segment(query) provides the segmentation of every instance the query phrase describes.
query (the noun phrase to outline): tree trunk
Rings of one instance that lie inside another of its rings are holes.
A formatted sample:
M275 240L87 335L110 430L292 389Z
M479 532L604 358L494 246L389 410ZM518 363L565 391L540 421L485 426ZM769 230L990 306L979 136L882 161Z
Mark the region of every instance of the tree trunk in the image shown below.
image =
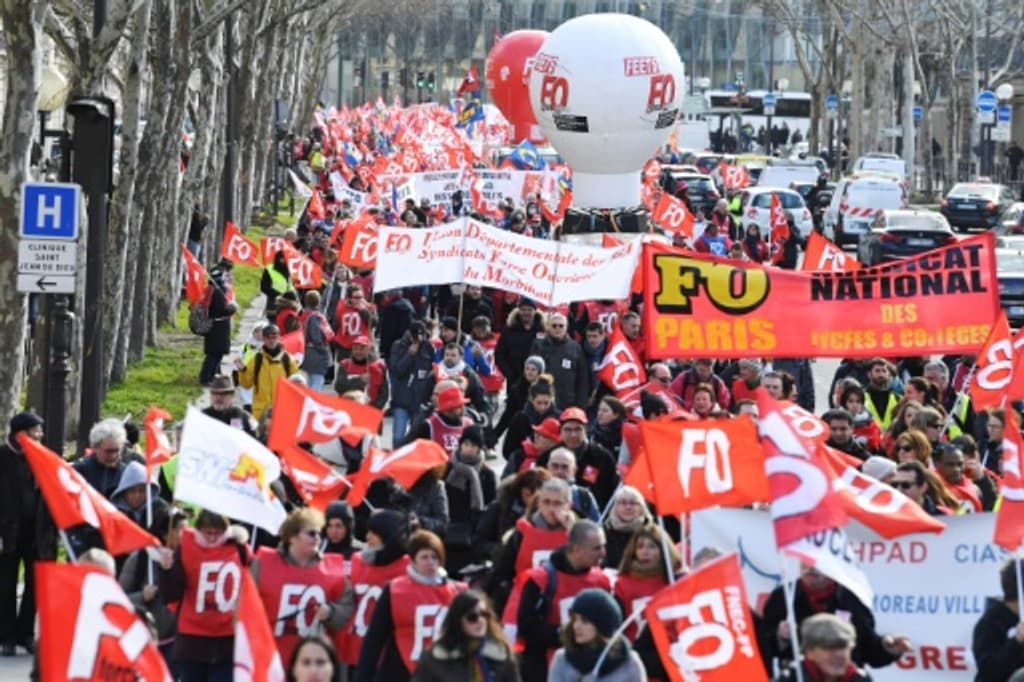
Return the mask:
M5 424L19 409L24 376L26 325L26 297L15 289L20 215L21 186L29 177L30 152L33 140L41 67L40 40L44 13L49 3L42 0L1 0L0 5L0 19L2 23L6 50L6 70L4 106L0 141L0 200L0 280L6 284L0 288L0 346L5 361L0 364L0 384L6 388L0 394L0 424ZM37 352L48 352L47 348Z

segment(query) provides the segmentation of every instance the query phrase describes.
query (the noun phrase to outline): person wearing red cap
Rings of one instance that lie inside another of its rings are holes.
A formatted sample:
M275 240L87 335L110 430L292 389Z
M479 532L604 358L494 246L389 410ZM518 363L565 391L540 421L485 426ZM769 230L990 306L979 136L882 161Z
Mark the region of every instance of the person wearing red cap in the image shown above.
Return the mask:
M420 438L431 440L440 445L453 458L464 429L472 424L472 420L465 416L465 406L468 402L460 388L453 384L445 386L445 382L441 382L437 385L442 388L436 392L434 399L436 410L410 432L407 442Z
M491 414L491 406L487 401L480 374L465 361L462 348L456 343L450 342L443 347L442 360L434 365L435 380L439 383L447 379L454 379L464 386L464 393L475 410L482 413Z
M559 421L553 417L547 417L538 425L532 426L532 439L524 439L521 443L521 447L513 451L507 458L505 468L502 473L503 479L535 466L538 458L553 449L561 441Z
M335 380L335 390L339 396L353 390L364 391L367 395L371 405L382 410L389 399L389 384L386 364L372 352L372 344L368 336L362 335L355 338L351 347L351 355L339 362Z
M586 426L588 422L585 412L576 406L562 412L560 418L560 431L562 444L576 455L577 469L575 479L576 484L589 489L602 510L608 504L619 482L619 476L616 466L616 460L605 448L588 440ZM538 458L538 466L547 466L547 457Z

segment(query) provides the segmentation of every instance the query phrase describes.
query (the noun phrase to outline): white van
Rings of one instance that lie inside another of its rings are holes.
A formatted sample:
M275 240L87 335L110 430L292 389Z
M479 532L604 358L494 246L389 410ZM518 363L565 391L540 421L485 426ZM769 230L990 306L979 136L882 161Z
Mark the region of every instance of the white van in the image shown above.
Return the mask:
M903 181L907 181L907 172L906 165L903 159L893 154L887 154L878 153L866 155L857 159L850 171L853 174L873 171L878 172L895 175Z
M820 175L819 169L811 163L773 163L764 168L760 174L756 184L761 187L790 188L793 183L816 183Z
M824 236L839 245L855 244L859 241L860 235L869 231L872 222L884 209L902 209L907 207L907 192L904 186L890 177L869 175L864 177L845 178L839 181L833 194L832 200L825 212L823 222Z

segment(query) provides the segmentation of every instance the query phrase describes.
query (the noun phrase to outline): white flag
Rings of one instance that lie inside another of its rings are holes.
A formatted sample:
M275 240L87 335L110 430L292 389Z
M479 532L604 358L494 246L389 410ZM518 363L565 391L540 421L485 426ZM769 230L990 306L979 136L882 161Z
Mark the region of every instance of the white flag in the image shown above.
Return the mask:
M864 573L855 554L851 548L845 531L840 527L804 537L783 548L783 554L814 567L817 571L841 584L849 590L869 609L873 603L873 590L867 577ZM799 575L798 570L788 572L791 575Z
M302 199L309 199L312 195L312 191L294 172L289 169L288 172L294 187L296 195Z
M280 464L276 455L256 440L243 432L203 414L200 410L190 406L186 416L178 458L178 468L175 483L175 498L232 518L254 524L276 535L286 515L285 510L269 489L269 484L280 477Z

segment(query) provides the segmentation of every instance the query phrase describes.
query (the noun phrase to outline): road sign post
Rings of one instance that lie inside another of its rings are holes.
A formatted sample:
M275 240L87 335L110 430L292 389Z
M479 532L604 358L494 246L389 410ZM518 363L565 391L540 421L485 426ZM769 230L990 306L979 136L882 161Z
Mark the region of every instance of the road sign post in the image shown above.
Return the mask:
M777 99L776 95L773 93L766 93L763 97L762 101L763 107L764 116L774 116L776 107Z
M839 99L837 95L828 95L825 102L827 117L833 119L837 118L839 106Z
M923 117L923 108L920 106L914 106L912 110L912 119L915 124L920 123Z
M74 293L78 263L77 242L79 234L79 208L81 201L81 191L78 185L63 183L25 183L22 188L21 220L19 230L17 290L22 293L61 294Z

